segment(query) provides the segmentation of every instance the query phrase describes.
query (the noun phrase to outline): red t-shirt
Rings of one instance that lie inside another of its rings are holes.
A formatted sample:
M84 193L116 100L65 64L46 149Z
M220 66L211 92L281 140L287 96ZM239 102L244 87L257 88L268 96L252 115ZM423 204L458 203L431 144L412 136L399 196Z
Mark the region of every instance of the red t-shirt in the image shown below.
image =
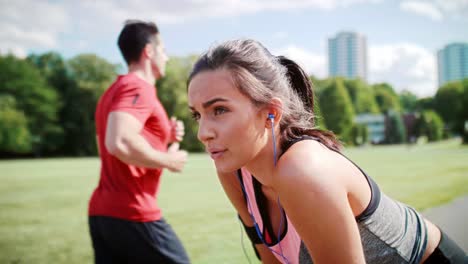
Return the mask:
M116 111L129 113L144 124L141 134L153 148L159 151L167 151L167 146L171 137L171 126L166 112L157 97L155 87L133 74L120 75L117 79L101 97L98 103L95 114L96 130L100 152L101 168L99 184L92 195L89 204L89 216L109 216L133 221L144 222L159 220L161 216L161 210L157 204L156 196L159 190L162 169L151 169L130 165L109 154L105 146L105 141L107 121L110 112Z

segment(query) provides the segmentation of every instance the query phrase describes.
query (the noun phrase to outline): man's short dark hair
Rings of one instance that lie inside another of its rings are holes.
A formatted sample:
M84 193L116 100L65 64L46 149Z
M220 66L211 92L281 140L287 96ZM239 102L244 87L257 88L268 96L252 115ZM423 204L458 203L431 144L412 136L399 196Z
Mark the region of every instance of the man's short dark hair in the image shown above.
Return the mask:
M118 45L123 56L128 65L139 60L142 51L145 45L155 40L156 35L158 35L159 31L155 23L150 22L146 22L138 20L127 20L124 27L121 32L118 38Z

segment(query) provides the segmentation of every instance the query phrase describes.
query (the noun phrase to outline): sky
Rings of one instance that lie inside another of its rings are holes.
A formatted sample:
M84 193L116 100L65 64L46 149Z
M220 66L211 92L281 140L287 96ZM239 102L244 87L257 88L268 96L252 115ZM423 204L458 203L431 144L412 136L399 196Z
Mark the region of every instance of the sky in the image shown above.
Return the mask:
M19 57L24 57L31 53L58 52L67 59L83 53L94 53L112 63L125 64L115 42L126 19L137 19L156 22L159 28L169 56L182 56L200 54L216 43L235 38L250 38L258 40L274 54L287 56L297 61L307 72L320 78L326 78L328 74L327 40L342 31L354 31L366 36L368 49L368 83L388 82L396 91L409 90L420 97L433 96L437 89L437 52L449 43L460 42L468 43L468 0L181 0L63 0L0 0L0 54L12 53Z

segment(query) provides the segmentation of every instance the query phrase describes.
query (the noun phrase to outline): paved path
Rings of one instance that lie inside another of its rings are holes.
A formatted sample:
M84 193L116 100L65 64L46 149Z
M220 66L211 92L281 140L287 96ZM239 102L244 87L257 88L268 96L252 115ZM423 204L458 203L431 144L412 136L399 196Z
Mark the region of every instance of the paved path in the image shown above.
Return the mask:
M423 215L431 221L443 229L446 234L448 234L468 255L468 195L457 199L446 205L429 209L423 212Z

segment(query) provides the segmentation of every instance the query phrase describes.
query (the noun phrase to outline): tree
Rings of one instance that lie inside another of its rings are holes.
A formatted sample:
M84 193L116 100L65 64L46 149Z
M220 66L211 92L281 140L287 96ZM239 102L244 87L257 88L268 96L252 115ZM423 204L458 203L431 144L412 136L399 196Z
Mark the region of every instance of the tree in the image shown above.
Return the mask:
M399 112L400 112L401 109L398 96L390 85L385 83L380 83L382 84L376 84L372 86L375 95L375 99L380 109L380 113L385 113L389 111L389 110L393 110Z
M462 122L463 130L463 144L468 144L468 78L462 81L463 86L464 88L462 100L463 109L462 109L460 121Z
M95 130L94 115L96 106L99 98L116 77L119 66L108 62L104 59L92 54L81 54L67 61L70 77L73 81L72 86L66 95L68 104L64 113L64 118L68 121L65 125L68 132L73 141L69 147L73 155L95 155L97 152L95 137Z
M313 108L314 114L314 126L322 130L327 130L326 125L320 108L320 104L318 99L323 90L333 82L333 79L330 78L322 80L318 79L313 76L309 76L310 80L312 84L312 87L314 95L314 110Z
M404 124L401 117L399 113L394 111L388 111L386 115L386 120L385 139L385 143L390 144L397 144L402 143L406 141L406 133Z
M334 82L334 78L320 79L317 78L313 76L310 76L310 79L312 83L315 97L319 98L321 94L325 89L325 88L329 86Z
M5 153L9 154L12 153L17 154L30 153L32 150L32 143L31 136L27 124L27 120L23 112L16 109L16 101L11 95L0 95L0 153Z
M418 97L410 91L408 90L404 90L399 94L400 104L403 110L403 112L414 112L417 110L418 104Z
M71 71L71 76L77 83L79 88L91 91L94 95L94 99L98 99L101 95L108 87L115 78L120 67L118 64L112 64L94 54L81 54L67 61Z
M327 128L335 133L345 142L350 142L349 134L353 124L354 116L354 112L351 101L342 79L337 78L327 87L323 91L319 98L319 102L324 119Z
M364 82L360 79L353 79L351 80L345 80L344 83L347 90L350 96L356 114L365 113L372 113L374 114L379 113L379 109L375 100L373 90Z
M358 124L354 123L352 128L351 133L350 132L353 145L358 146L365 144L368 142L368 130L366 125L362 124Z
M453 82L449 83L439 88L435 96L434 101L434 106L436 111L442 118L450 131L457 134L462 135L464 127L464 123L461 117L463 114L463 99L462 101L464 90L463 84L460 80L459 82Z
M32 141L32 151L37 155L43 155L55 151L55 146L48 143L50 138L56 137L62 133L57 114L57 111L60 105L56 91L50 87L40 73L29 61L17 58L11 55L0 56L0 89L0 93L4 95L10 96L15 99L16 108L19 113L23 112L27 121L27 125ZM23 120L19 115L19 119Z
M61 129L54 137L50 137L46 139L49 146L54 146L55 151L54 155L64 155L74 153L73 151L69 151L71 146L73 146L75 138L70 137L74 134L69 128L69 124L72 119L69 118L68 114L74 111L70 108L72 104L71 101L75 99L74 93L76 88L76 85L70 77L66 67L65 63L60 54L53 52L48 52L40 55L34 54L29 55L27 59L29 61L41 72L41 74L46 80L49 86L55 90L58 94L60 103L58 106L58 117Z
M61 55L55 52L48 52L43 54L32 54L27 57L27 60L33 64L40 71L42 76L47 80L48 84L54 88L61 94L63 94L65 90L69 88L68 86L69 78L65 63Z
M419 119L418 124L419 135L423 137L423 135L427 137L428 141L436 141L441 140L443 136L443 132L444 124L441 117L434 111L432 110L425 110L427 111L423 111Z
M435 109L434 104L434 97L424 97L426 98L421 98L417 100L416 107L416 108L418 111L429 110L433 110Z
M194 119L192 118L187 106L188 105L187 90L187 80L191 69L196 59L195 55L185 57L172 57L170 61L168 62L165 77L157 81L158 96L166 110L169 116L174 116L184 122L185 130L185 134L184 139L181 143L181 147L189 151L203 151L204 148L197 138L198 125Z
M318 101L317 98L314 98L314 126L322 130L326 130L327 128L322 114L321 111L319 103L319 99Z

